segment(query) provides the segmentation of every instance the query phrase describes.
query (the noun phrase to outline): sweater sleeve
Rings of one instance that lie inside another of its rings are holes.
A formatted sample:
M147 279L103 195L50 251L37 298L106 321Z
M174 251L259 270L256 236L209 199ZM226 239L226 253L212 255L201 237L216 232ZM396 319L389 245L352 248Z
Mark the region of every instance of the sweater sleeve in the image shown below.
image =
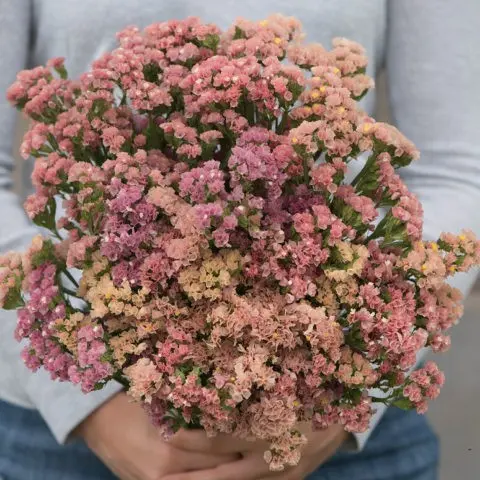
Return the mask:
M411 189L419 198L424 207L424 238L435 240L442 231L457 233L465 227L480 235L480 89L477 82L480 77L480 57L478 50L480 43L480 2L476 0L389 0L386 57L389 90L394 122L403 133L416 144L421 153L421 160L400 172ZM467 295L475 280L476 271L456 276L451 283ZM385 407L379 405L370 430L356 437L357 447L362 448L385 411ZM426 355L424 351L418 361Z
M32 31L31 0L0 0L0 47L1 57L0 80L0 211L1 215L0 230L0 251L21 250L28 245L32 236L39 232L30 224L20 205L19 200L12 190L12 172L14 163L12 154L16 115L14 110L5 100L6 89L14 80L17 72L28 65ZM32 373L28 371L21 360L20 354L21 346L14 340L13 332L17 316L12 312L0 311L0 395L5 399L15 403L32 406L38 409L59 443L65 441L72 430L97 407L122 388L113 382L104 390L84 396L79 389L69 384L51 381L45 372Z

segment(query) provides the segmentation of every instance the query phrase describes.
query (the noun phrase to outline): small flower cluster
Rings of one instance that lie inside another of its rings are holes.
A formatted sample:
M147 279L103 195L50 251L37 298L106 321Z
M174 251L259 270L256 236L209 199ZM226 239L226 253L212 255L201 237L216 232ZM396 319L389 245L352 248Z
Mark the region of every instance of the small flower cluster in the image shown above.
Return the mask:
M428 362L424 367L412 373L403 391L405 398L414 405L418 412L425 413L428 407L427 401L437 398L444 383L445 379L444 375L438 368L436 364L432 362Z
M120 47L98 59L78 83L67 79L63 59L54 59L47 66L20 73L7 98L34 121L22 144L22 155L36 157L33 182L37 192L24 204L29 216L38 225L50 231L53 238L36 238L25 255L12 254L0 260L0 305L7 309L19 308L17 338L28 340L23 357L33 371L43 365L55 378L81 384L85 393L100 388L113 379L123 383L131 396L142 404L166 435L180 428L201 427L211 435L221 432L270 443L265 458L273 471L297 463L304 440L297 424L310 421L316 429L339 423L352 433L367 430L375 401L425 411L427 399L436 397L444 378L433 364L408 376L419 351L427 345L440 352L449 346L448 330L462 314L460 294L445 282L446 277L480 264L480 245L471 232L442 235L437 242L422 242L422 208L396 171L419 157L416 148L395 128L375 121L359 109L358 101L373 84L365 72L367 61L362 46L344 39L335 39L332 50L302 43L301 27L295 19L273 16L259 23L239 19L226 33L195 18L154 24L142 31L129 27L118 35ZM369 159L352 183L345 180L352 162L364 153ZM64 216L57 216L56 203L63 202ZM371 397L374 388L384 391L382 398ZM72 269L82 272L79 284Z

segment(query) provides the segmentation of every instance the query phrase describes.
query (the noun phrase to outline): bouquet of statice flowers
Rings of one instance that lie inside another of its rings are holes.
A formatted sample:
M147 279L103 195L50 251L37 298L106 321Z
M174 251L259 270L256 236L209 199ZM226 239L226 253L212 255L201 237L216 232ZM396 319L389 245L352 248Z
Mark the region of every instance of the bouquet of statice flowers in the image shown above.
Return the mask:
M298 462L305 439L297 426L304 421L319 429L340 423L350 432L361 432L368 428L375 401L425 412L428 400L437 396L444 377L433 362L410 374L418 353L426 345L439 352L450 346L446 331L461 317L461 294L445 282L447 276L467 270L480 262L480 245L471 232L444 234L435 242L422 240L422 207L396 171L420 156L412 143L391 125L377 123L359 108L358 102L373 84L366 72L367 59L360 44L336 38L330 51L317 44L303 44L299 21L277 15L258 23L239 19L226 32L193 18L154 24L141 31L131 26L118 34L119 47L103 56L77 81L69 80L62 58L51 59L47 66L21 72L7 93L9 101L34 121L21 146L23 157L36 157L32 179L37 191L24 204L29 218L52 234L35 238L26 254L10 254L1 259L0 306L18 310L17 339L28 341L22 355L29 369L45 368L53 378L80 384L84 392L100 389L109 381L120 381L132 398L143 404L154 422L168 435L182 428L203 428L210 436L220 432L266 441L271 446L264 456L273 471ZM358 176L347 181L350 164L368 158Z

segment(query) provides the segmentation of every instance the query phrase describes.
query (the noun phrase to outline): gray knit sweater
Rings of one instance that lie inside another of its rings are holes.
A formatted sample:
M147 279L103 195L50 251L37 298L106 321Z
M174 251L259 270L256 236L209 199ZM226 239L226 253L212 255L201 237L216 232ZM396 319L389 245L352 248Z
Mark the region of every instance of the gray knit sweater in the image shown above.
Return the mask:
M480 64L480 27L480 0L231 0L10 0L0 0L0 213L0 251L23 248L35 231L23 214L19 199L11 192L12 148L15 114L4 99L5 91L19 70L45 62L51 56L65 56L71 76L75 77L88 68L92 60L115 45L114 33L129 24L144 25L158 21L195 15L224 27L238 15L257 20L275 12L293 15L302 20L309 39L328 45L333 36L345 36L360 42L366 47L370 57L370 74L374 75L384 64L388 69L391 103L396 124L422 151L422 160L405 172L407 181L423 202L425 211L425 235L433 238L442 230L456 231L467 225L480 233ZM20 361L20 347L13 338L15 314L0 312L0 398L28 408L37 408L60 443L78 423L120 387L112 385L103 391L85 395L71 385L51 382L45 373L30 374ZM455 283L465 292L473 282L473 275L456 278ZM375 98L371 93L364 101L364 108L371 113ZM360 448L368 437L368 433L357 436ZM374 425L383 413L379 409ZM29 188L27 175L24 187Z

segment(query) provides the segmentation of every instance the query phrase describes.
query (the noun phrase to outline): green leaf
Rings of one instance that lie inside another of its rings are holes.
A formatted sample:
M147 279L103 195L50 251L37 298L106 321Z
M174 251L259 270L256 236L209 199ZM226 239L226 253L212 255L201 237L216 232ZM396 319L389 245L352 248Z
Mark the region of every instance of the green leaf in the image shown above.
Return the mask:
M150 118L148 125L144 133L145 133L147 141L146 146L148 150L153 149L162 149L165 139L164 132L155 122L154 118Z
M361 401L362 397L362 390L357 388L345 388L344 391L344 396L354 404L356 405L357 404Z
M283 258L279 258L277 261L281 266L285 268L289 268L294 263L293 258L291 254L288 254L287 256Z
M369 89L365 89L361 94L356 96L352 96L352 97L354 100L359 102L360 101L364 98L369 91Z
M56 256L55 249L54 245L52 241L48 239L44 239L42 249L38 252L32 257L32 265L36 268L42 265L47 262L50 262L56 265L58 260Z
M175 376L180 377L183 383L186 379L186 374L183 372L181 368L177 368L176 370L175 368Z
M106 100L101 99L97 99L93 101L92 107L89 112L87 116L87 117L90 121L95 117L102 117L105 112L110 108L110 106L106 101Z
M28 96L25 96L17 100L15 107L20 111L24 108L26 104L29 100Z
M216 53L220 39L218 35L214 34L209 34L209 36L208 34L203 42L202 42L205 47L210 49L214 52Z
M303 93L304 87L299 84L296 82L290 80L287 85L287 87L291 92L293 96L292 100L288 103L292 104L295 103L301 94Z
M4 299L3 308L5 310L15 310L24 306L24 301L21 295L20 287L15 287L17 288L10 289Z
M383 299L385 303L390 303L391 301L391 296L388 290L383 290L380 295L382 299Z
M233 38L233 40L244 39L246 38L246 34L245 33L242 29L237 26L235 26L235 32Z
M253 287L243 284L239 284L238 286L237 284L236 291L237 295L242 296L243 296Z
M48 201L45 208L43 212L39 213L33 220L34 223L39 226L47 229L54 232L56 226L56 222L55 218L56 212L56 202L54 197L51 197Z
M349 331L345 333L345 344L358 351L364 351L367 346L363 339L363 335L359 324L358 322L353 325Z
M241 228L248 229L249 225L249 221L247 217L243 215L238 217L238 224Z
M58 73L61 78L62 79L64 80L68 78L68 73L64 65L59 66L54 68L56 69L53 69Z
M47 134L47 138L53 149L58 150L59 148L58 142L57 141L53 134L49 133Z
M298 242L301 240L301 236L300 235L297 231L293 225L290 228L290 239L293 241Z
M413 404L412 403L409 399L405 398L401 398L392 402L392 406L394 406L403 410L410 410L414 408Z
M436 243L437 243L440 249L446 251L446 252L450 252L452 249L451 245L444 241L440 239L438 239Z
M113 361L113 355L111 351L106 351L100 358L100 360L105 363L112 363Z
M161 73L161 69L159 65L155 63L151 62L152 63L146 64L143 68L143 72L145 80L149 82L155 83L157 82L159 78L159 74Z

